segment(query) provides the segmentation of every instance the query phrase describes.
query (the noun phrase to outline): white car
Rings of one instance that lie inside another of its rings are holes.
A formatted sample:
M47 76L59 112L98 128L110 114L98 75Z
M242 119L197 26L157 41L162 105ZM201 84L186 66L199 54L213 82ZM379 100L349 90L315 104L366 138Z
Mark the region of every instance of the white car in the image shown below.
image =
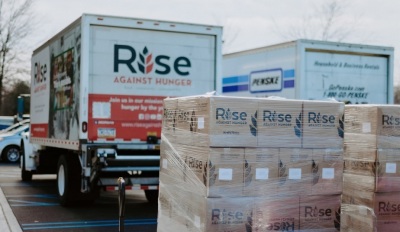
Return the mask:
M0 133L0 152L2 161L11 162L15 163L19 161L20 157L20 149L21 137L22 133L29 131L29 124L25 124L16 129L9 132L4 133Z
M30 119L26 119L24 120L23 120L12 125L4 129L0 130L0 134L3 133L7 133L19 128L20 127L22 126L30 123Z

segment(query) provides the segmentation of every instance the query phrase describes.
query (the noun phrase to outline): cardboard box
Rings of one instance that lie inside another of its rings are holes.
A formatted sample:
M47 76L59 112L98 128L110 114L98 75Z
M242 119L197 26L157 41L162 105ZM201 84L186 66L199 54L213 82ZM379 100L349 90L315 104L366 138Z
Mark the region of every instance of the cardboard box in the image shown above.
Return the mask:
M352 189L361 191L372 192L376 192L375 179L376 178L372 176L356 175L358 174L343 173L343 191L347 189Z
M243 189L244 175L243 177L244 169L244 149L240 148L209 148L210 152L209 157L209 161L206 167L207 177L207 188L206 197L224 197L228 196L232 197L237 196L243 196Z
M258 103L256 98L247 98L203 95L201 96L186 97L178 98L178 113L177 128L181 138L177 141L197 146L214 147L257 147L257 116Z
M344 126L344 103L339 102L323 101L304 101L303 104L303 148L343 148Z
M300 231L304 232L319 231L329 232L327 231L335 232L340 229L340 216L341 198L341 194L337 195L310 196L300 196Z
M269 196L277 194L278 175L279 153L279 149L275 148L245 148L245 156L244 179L244 196Z
M278 194L293 195L307 195L311 192L312 169L312 149L286 148L281 148L279 155L279 171Z
M373 209L363 206L344 204L342 204L341 211L341 223L340 231L353 232L376 232L377 228L376 217Z
M168 134L174 134L176 126L176 119L178 107L178 99L176 98L167 98L163 100L163 113L162 128L162 132Z
M376 173L376 161L368 161L349 159L345 159L344 162L344 173L346 173L364 176L368 176L375 177Z
M364 206L368 209L373 209L375 214L375 218L374 218L377 222L377 231L384 231L390 232L399 231L400 225L400 192L382 193L376 193L357 190L350 190L344 189L342 199L343 204L348 204L360 206ZM372 222L368 222L369 224L373 224Z
M244 148L218 148L198 147L180 144L175 144L170 148L166 143L162 142L161 147L161 155L160 181L164 182L167 180L170 185L178 185L183 188L196 189L196 192L204 197L243 196L244 166Z
M352 179L349 179L348 176L344 179L350 182L345 184L349 185L354 184L360 188L365 191L382 192L387 192L400 191L400 149L379 149L374 152L375 161L368 161L374 157L370 157L366 156L365 159L345 159L345 165L344 172L347 174L353 174ZM371 152L366 154L373 154Z
M260 98L258 102L258 118L257 122L258 128L258 147L282 148L286 147L291 148L301 148L302 144L302 107L303 102L299 100L277 100Z
M159 182L168 185L180 185L184 180L184 174L183 170L185 165L180 153L174 148L172 144L166 142L166 140L162 140L160 147L160 174L159 172L160 178Z
M376 188L378 192L391 192L400 191L400 149L378 149L378 157L376 173L377 177L376 182Z
M358 143L359 144L368 144L377 148L400 148L400 105L346 105L345 110L345 115L346 133L345 142L352 144Z
M187 192L183 191L177 192L167 187L160 190L158 218L158 222L157 231L189 231L208 232L231 231L236 232L251 231L252 217L254 199L250 197L226 198L206 198L191 192Z
M255 198L254 209L252 215L253 221L252 219L253 226L251 231L298 231L299 225L299 196L284 197L286 196L278 196L276 197L261 197Z
M312 167L311 190L311 195L326 195L341 194L343 185L343 170L344 166L343 157L343 149L312 149Z

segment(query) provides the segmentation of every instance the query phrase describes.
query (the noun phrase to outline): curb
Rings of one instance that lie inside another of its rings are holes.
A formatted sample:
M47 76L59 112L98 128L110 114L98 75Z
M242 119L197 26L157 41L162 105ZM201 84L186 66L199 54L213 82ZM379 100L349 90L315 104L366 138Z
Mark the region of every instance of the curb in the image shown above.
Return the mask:
M0 188L0 231L5 232L22 232L22 230L13 212L12 211L10 206L7 201L2 189Z

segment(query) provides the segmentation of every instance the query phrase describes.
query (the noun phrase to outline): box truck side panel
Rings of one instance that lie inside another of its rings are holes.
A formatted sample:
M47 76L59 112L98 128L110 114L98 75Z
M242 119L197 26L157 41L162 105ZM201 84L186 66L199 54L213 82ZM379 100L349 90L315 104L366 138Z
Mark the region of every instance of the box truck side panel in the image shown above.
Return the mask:
M90 30L90 47L89 54L90 58L89 71L89 99L88 140L92 141L99 140L146 140L147 136L161 136L161 120L163 112L162 100L167 97L181 96L206 93L215 89L216 51L216 36L201 34L184 33L156 30L147 30L117 27L91 25Z
M246 52L224 56L223 63L223 73L221 94L235 96L254 96L258 97L279 96L289 98L295 98L295 89L296 51L294 46L287 46L282 48L260 49L257 51Z
M305 69L304 74L305 88L303 94L303 98L308 99L315 99L334 98L340 101L356 104L364 104L368 103L383 104L387 103L388 89L388 72L389 62L387 56L383 56L367 54L345 53L338 53L334 51L319 51L306 49L305 54Z
M79 120L77 103L79 98L79 79L80 65L78 65L80 58L80 48L79 43L81 34L80 23L59 37L49 42L48 46L42 47L42 49L34 53L32 60L31 100L31 139L43 139L50 138L60 140L69 140L69 142L78 141Z

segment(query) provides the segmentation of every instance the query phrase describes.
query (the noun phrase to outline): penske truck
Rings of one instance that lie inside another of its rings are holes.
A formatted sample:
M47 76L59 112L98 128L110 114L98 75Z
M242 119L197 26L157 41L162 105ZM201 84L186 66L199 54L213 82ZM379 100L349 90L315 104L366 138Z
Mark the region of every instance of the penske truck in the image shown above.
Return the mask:
M276 96L290 99L319 100L332 98L350 104L393 104L393 78L394 48L390 47L311 40L300 39L294 41L243 51L223 55L223 74L219 80L220 87L219 91L224 95L265 97Z
M23 181L32 181L33 175L44 174L56 174L59 200L61 205L66 206L78 203L93 203L102 188L116 188L118 177L124 177L127 188L144 190L148 201L157 201L158 196L160 145L164 98L205 93L216 90L216 77L221 75L222 49L222 27L216 26L90 14L84 14L35 50L32 54L30 124L30 131L24 135L21 141L21 176Z

